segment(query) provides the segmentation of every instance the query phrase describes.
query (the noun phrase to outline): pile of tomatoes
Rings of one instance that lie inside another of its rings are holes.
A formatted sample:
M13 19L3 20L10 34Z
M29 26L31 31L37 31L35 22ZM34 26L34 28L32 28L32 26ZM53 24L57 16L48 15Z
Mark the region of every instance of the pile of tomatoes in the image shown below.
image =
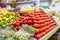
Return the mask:
M33 37L35 37L37 39L41 38L43 36L53 29L54 28L56 27L55 23L53 21L50 16L46 14L40 10L39 11L35 11L35 12L28 13L23 16L18 17L17 20L10 25L12 28L16 28L18 30L21 28L22 24L27 24L37 29L37 30Z

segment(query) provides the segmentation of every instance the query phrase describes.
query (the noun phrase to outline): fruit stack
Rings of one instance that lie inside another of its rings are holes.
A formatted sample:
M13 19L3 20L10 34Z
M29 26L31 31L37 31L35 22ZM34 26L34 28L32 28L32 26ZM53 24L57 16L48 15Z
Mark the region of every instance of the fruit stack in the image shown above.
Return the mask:
M35 12L36 8L36 6L32 7L31 6L27 6L22 8L21 8L19 12L18 10L18 14L23 15L26 13L31 12Z
M41 38L43 36L53 29L54 28L56 27L55 23L53 21L50 16L46 14L40 10L38 11L28 13L23 16L18 17L17 20L10 25L12 28L16 28L18 30L21 28L22 24L26 24L33 27L33 28L37 29L33 37L35 37L37 39ZM31 28L31 30L32 30L32 29Z
M18 17L15 15L17 14L9 12L5 9L0 9L0 28L5 28Z

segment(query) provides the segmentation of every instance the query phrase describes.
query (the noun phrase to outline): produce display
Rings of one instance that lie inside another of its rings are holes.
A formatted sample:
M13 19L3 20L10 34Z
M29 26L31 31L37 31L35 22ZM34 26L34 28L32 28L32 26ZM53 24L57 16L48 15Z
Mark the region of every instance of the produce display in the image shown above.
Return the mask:
M14 12L10 12L5 9L0 9L0 28L7 28L5 27L9 26L9 24L13 22L17 17L15 13Z
M27 13L23 16L18 17L16 21L11 24L10 25L11 28L16 28L14 29L18 30L22 27L24 26L21 25L26 24L30 26L29 27L27 26L25 25L24 28L26 29L26 26L28 29L26 30L32 31L34 31L35 32L33 36L34 38L39 39L40 38L49 32L56 27L55 23L54 22L51 18L50 16L43 12L43 11L40 10L38 11ZM32 30L33 28L37 30L36 31ZM31 27L31 30L30 29Z
M7 30L9 31L5 31L4 34L1 35L0 33L0 40L12 40L12 35L14 35L14 32Z
M0 35L0 40L28 40L30 38L30 34L27 32L23 30L17 32L13 33L15 32L6 31L4 35Z
M24 15L26 13L31 12L35 12L36 8L36 6L32 7L31 6L27 6L22 8L21 7L20 11L18 11L19 14Z
M31 35L27 32L23 30L16 32L13 37L14 39L15 40L29 40L30 36Z
M23 1L23 2L16 2L16 5L15 5L16 7L13 8L10 6L9 5L6 6L6 5L3 5L4 3L0 2L0 5L1 7L0 7L0 40L49 40L49 37L51 37L60 28L59 26L60 26L60 14L56 12L54 10L51 10L51 8L55 7L55 4L52 4L51 7L49 5L46 5L44 6L44 5L41 5L41 7L39 8L39 11L37 7L39 6L37 6L38 5L38 2L36 6L30 5L30 3L33 3L35 5L36 3L35 3L36 1L28 1L28 0L25 2ZM19 5L19 4L24 4L24 5ZM58 1L54 1L54 2L58 2ZM12 2L14 4L15 2ZM26 3L27 2L27 4ZM13 0L14 1L14 0ZM34 2L34 3L33 2ZM9 4L9 3L8 4ZM29 3L29 4L28 3ZM44 3L43 3L44 4ZM17 4L18 4L18 5ZM26 4L26 5L25 4ZM14 6L14 5L13 5ZM16 5L17 5L17 6ZM37 9L36 9L37 8ZM57 27L56 27L57 26Z

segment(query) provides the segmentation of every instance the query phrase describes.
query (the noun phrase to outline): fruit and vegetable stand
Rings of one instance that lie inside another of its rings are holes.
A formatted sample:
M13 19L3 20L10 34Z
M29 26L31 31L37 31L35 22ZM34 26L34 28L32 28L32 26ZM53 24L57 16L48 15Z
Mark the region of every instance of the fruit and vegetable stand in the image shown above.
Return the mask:
M39 2L39 1L40 0L36 1L36 6L34 7L29 7L31 8L27 7L21 9L16 13L17 12L12 12L5 9L0 9L0 28L3 30L7 28L7 27L11 28L9 30L5 30L3 34L1 32L0 37L0 39L3 40L5 38L7 40L11 40L9 39L14 40L30 40L32 36L32 38L36 38L31 40L48 40L60 27L59 25L58 27L58 25L53 19L53 18L42 10L39 10L39 4L38 6ZM60 17L58 14L55 14L56 17ZM19 16L17 16L18 13ZM37 5L37 9L36 7ZM32 10L31 11L31 9L32 9ZM2 35L1 36L1 34L2 34ZM2 37L2 38L1 39L1 37Z

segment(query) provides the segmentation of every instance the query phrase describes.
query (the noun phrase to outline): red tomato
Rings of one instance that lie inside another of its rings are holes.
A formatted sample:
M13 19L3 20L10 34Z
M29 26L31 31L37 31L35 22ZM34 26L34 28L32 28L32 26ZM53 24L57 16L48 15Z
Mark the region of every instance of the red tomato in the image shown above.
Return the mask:
M20 26L20 24L18 23L15 24L18 26Z
M50 21L50 23L53 23L53 21Z
M50 30L46 30L46 33L50 32L48 31Z
M25 24L29 22L26 20L23 21L24 25Z
M40 24L42 28L43 26L44 28L44 24Z
M30 17L34 17L34 15L30 15Z
M43 24L45 22L42 20L40 20L40 23Z
M42 36L46 35L44 34L46 33L42 32Z
M40 17L44 17L44 15L40 15Z
M28 24L32 24L32 20L28 20Z
M39 38L43 37L42 36L41 32L40 34L35 35L35 38L39 39Z
M14 25L11 24L10 27L13 28L14 28Z
M40 20L43 19L39 17L37 18L36 19L36 20Z
M52 26L48 25L48 29L49 28Z
M34 20L33 23L36 24L40 24L40 22L36 20Z
M54 28L57 26L52 26Z
M47 26L48 24L48 22L46 22L45 21L44 26Z
M29 17L24 17L24 20L29 20L31 18Z
M26 16L28 16L28 14L23 15Z
M17 31L18 29L17 25L16 27L15 27Z
M48 29L48 26L45 26L46 29Z
M37 15L36 18L40 18L40 15Z
M42 32L41 29L37 29L36 34L38 34Z
M18 30L22 27L20 26L18 26L17 29Z
M53 28L49 28L48 31L50 32L52 29Z
M43 32L44 36L46 33L47 32Z
M42 27L41 26L40 24L34 24L33 27L38 29Z
M35 20L36 20L36 17L33 17L30 19Z
M18 21L19 24L23 24L23 21Z
M28 13L23 16L27 15L28 17L29 13Z
M36 20L33 20L34 25L36 22Z
M11 25L16 26L16 22L11 23L13 24L9 24Z
M44 29L46 28L41 28L42 31L46 30Z
M25 18L23 17L25 16L20 16L21 19Z

